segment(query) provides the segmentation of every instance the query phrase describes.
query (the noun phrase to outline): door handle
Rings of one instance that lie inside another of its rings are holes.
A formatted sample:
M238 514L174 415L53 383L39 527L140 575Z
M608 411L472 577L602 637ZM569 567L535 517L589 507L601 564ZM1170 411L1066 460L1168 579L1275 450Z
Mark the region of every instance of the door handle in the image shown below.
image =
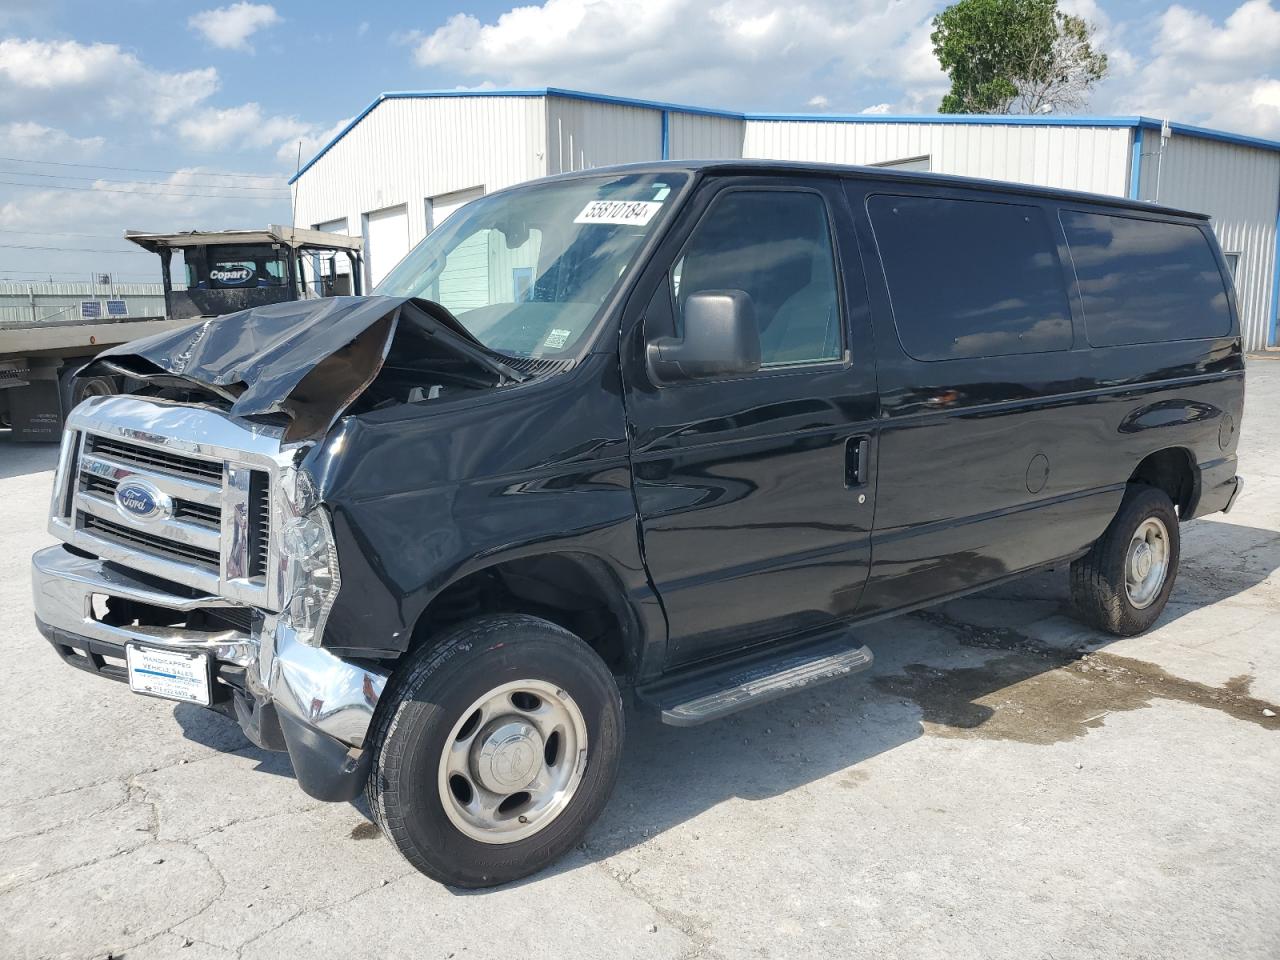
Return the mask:
M849 437L846 442L845 473L845 482L847 487L852 488L865 486L868 480L869 437L863 436Z

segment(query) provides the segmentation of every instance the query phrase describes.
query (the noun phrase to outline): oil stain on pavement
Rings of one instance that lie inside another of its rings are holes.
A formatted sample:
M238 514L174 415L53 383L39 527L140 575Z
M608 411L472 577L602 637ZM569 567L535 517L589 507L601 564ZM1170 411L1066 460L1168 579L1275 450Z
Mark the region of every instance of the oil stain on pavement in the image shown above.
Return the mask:
M1078 737L1099 726L1108 714L1143 708L1158 698L1212 709L1268 729L1280 730L1280 707L1250 696L1251 677L1238 675L1219 687L1180 678L1148 662L1106 653L1050 648L1012 629L974 626L930 610L914 615L950 632L965 646L1004 651L1001 656L975 667L940 668L919 663L905 665L905 673L874 677L873 684L883 692L915 702L920 707L927 734L944 737L1007 740L1047 745Z

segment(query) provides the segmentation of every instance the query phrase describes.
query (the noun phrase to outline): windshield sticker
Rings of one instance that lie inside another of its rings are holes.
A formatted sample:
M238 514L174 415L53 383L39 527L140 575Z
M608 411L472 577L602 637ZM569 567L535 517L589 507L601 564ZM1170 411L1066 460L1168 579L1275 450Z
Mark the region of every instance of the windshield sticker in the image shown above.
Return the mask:
M544 347L548 349L559 349L563 348L573 331L564 329L552 329L548 334L544 342Z
M578 224L647 225L664 204L658 201L636 201L596 200L588 203L573 221Z

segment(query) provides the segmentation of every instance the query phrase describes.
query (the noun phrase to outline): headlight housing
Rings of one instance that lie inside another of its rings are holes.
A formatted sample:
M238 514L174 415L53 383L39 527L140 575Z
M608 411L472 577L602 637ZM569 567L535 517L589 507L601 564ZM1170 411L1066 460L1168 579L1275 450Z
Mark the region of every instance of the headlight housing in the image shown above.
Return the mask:
M282 483L284 493L282 525L280 532L280 594L282 605L280 620L291 628L299 642L312 646L319 646L326 621L341 585L335 544L329 517L320 505L314 482L305 470L293 468L284 472Z

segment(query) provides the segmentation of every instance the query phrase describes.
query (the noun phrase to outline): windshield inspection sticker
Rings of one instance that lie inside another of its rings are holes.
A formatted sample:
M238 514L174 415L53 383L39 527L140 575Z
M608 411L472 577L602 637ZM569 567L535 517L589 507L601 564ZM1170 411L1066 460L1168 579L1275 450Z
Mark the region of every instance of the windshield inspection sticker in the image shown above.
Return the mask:
M544 347L548 349L561 349L565 344L571 335L571 331L563 329L552 329L548 334L544 342Z
M578 224L647 225L654 216L662 207L662 203L657 201L634 201L596 200L588 203L573 221Z

